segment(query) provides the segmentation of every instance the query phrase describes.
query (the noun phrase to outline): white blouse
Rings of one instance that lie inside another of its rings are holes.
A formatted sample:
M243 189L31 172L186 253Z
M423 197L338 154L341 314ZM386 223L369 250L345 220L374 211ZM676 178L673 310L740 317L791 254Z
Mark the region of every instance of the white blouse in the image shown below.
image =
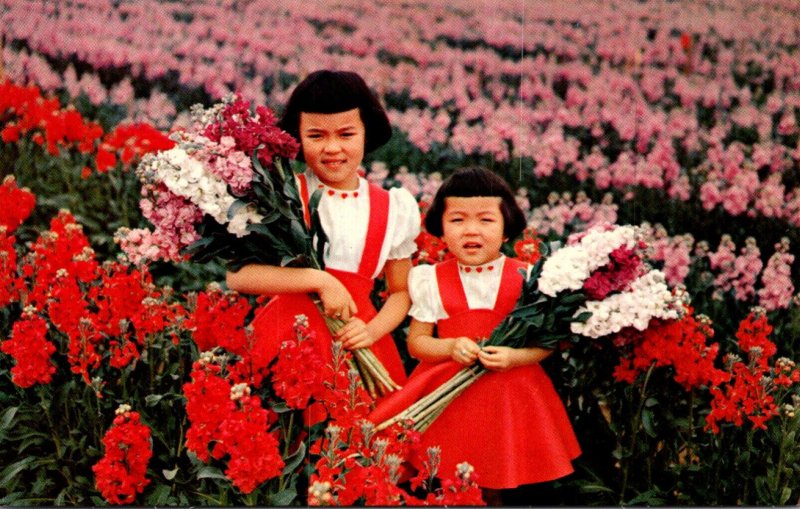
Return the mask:
M322 227L328 237L328 242L324 254L324 262L326 267L349 272L357 272L365 245L370 212L369 183L363 178L359 177L359 186L356 190L344 191L333 189L321 184L312 172L306 171L309 195L313 194L318 188L324 190L318 208ZM404 188L391 188L389 192L389 204L387 228L375 273L371 275L374 279L380 274L387 260L409 258L417 249L415 241L420 231L420 214L418 204L412 195ZM329 189L335 193L329 194Z
M433 323L449 317L443 306L436 275L435 265L418 265L410 271L408 283L412 305L409 311L409 315L421 322ZM506 257L502 256L497 259L477 267L471 267L459 265L459 275L467 300L469 309L494 309L501 282L504 264ZM492 270L488 270L489 266L493 266ZM480 266L481 271L476 270Z

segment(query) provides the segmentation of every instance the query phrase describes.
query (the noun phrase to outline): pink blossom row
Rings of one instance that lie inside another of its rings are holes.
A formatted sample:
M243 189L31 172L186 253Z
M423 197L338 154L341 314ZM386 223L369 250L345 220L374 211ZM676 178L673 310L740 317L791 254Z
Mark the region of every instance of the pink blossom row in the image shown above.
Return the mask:
M182 86L203 88L216 99L233 87L256 102L282 104L294 83L280 78L284 75L299 77L319 67L351 68L365 75L385 97L406 95L420 107L390 110L392 121L423 151L438 143L467 154L489 154L500 162L524 156L534 159L537 178L564 171L601 189L631 189L635 186L660 189L676 200L699 200L707 210L721 208L729 214L774 217L800 227L800 192L785 185L783 175L800 169L799 117L800 109L799 8L790 0L776 0L756 5L744 1L702 2L601 3L511 2L499 8L478 0L449 2L386 2L379 5L363 0L301 5L291 0L179 4L149 0L116 6L111 0L57 4L49 2L6 2L0 25L7 40L25 40L33 52L4 50L9 75L16 79L32 79L52 88L83 91L96 103L106 100L131 106L133 116L176 115L165 94L158 92L147 101L135 100L129 78L107 90L92 72L78 77L73 68L58 76L42 56L66 58L72 55L98 69L129 66L131 75L154 79L175 71ZM730 141L736 131L751 132L755 142ZM276 83L268 99L263 94L265 79ZM764 87L767 77L774 83L769 94ZM703 163L688 168L686 158Z

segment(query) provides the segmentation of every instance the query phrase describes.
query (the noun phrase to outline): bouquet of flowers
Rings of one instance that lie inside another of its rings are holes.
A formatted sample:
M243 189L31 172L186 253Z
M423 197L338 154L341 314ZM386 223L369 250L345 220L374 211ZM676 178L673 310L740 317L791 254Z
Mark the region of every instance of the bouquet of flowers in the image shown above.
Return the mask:
M146 155L135 171L142 184L140 207L144 216L154 226L154 230L122 228L115 235L115 239L133 263L149 260L182 261L188 259L201 263L217 258L223 259L230 270L237 270L247 263L323 268L323 250L327 240L319 221L317 207L321 195L317 192L309 199L310 225L304 221L303 207L289 161L296 156L300 146L293 137L278 127L273 112L262 105L251 115L250 104L232 95L208 109L196 104L191 111L192 124L189 129L174 132L170 137L176 144L170 149ZM369 349L358 349L353 352L365 385L390 392L399 387ZM325 317L329 329L334 332L344 325L343 321ZM318 308L322 311L321 301L315 297Z
M571 236L567 245L547 256L542 245L542 256L530 270L515 308L480 345L499 345L519 348L530 346L554 349L563 341L575 341L582 337L599 338L618 333L629 326L644 331L652 319L670 320L680 318L683 308L681 295L670 290L661 271L649 268L645 260L646 247L638 227L600 224L582 233ZM410 422L413 429L423 432L450 403L488 370L479 363L464 368L442 385L403 411L378 425L376 429L380 430L399 422Z

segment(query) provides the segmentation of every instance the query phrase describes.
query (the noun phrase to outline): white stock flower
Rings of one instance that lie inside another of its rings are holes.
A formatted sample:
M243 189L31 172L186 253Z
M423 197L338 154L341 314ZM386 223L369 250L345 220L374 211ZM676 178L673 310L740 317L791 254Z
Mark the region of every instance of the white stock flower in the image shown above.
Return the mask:
M582 247L577 245L563 247L557 251L544 262L538 282L538 288L544 294L552 297L565 289L576 290L581 288L585 279L589 277L588 267L589 255Z
M539 290L544 294L552 297L563 290L580 290L593 271L608 264L610 260L610 254L616 249L622 246L633 248L636 242L637 232L634 226L618 226L608 232L599 228L589 229L579 242L562 248L556 251L544 262L538 284Z
M250 233L246 229L249 224L259 223L263 218L263 216L255 212L253 204L248 204L248 205L240 208L234 215L227 226L227 230L239 237L245 236Z
M202 161L193 157L182 148L176 147L159 154L158 158L151 166L154 170L158 179L173 193L187 199L197 206L202 212L211 216L220 224L227 224L228 231L240 237L248 234L246 228L248 224L260 222L263 217L255 212L252 206L243 207L237 211L233 218L229 220L227 216L229 209L237 199L229 194L226 182L207 170Z
M629 291L612 295L601 301L589 301L576 312L576 316L581 313L588 311L592 314L587 321L582 323L575 322L571 324L571 332L581 335L596 338L618 332L625 327L634 327L639 330L645 330L652 318L675 319L679 317L679 313L675 306L676 302L666 283L664 274L660 271L653 270L640 277L632 283Z

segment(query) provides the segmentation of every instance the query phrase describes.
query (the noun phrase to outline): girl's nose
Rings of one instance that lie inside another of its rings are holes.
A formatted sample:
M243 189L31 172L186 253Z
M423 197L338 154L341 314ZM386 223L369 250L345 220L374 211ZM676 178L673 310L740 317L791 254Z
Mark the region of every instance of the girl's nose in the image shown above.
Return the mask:
M479 232L478 223L475 221L465 221L464 226L464 232L467 234L478 234Z
M341 147L337 140L329 140L325 145L323 149L325 153L338 153L341 149Z

